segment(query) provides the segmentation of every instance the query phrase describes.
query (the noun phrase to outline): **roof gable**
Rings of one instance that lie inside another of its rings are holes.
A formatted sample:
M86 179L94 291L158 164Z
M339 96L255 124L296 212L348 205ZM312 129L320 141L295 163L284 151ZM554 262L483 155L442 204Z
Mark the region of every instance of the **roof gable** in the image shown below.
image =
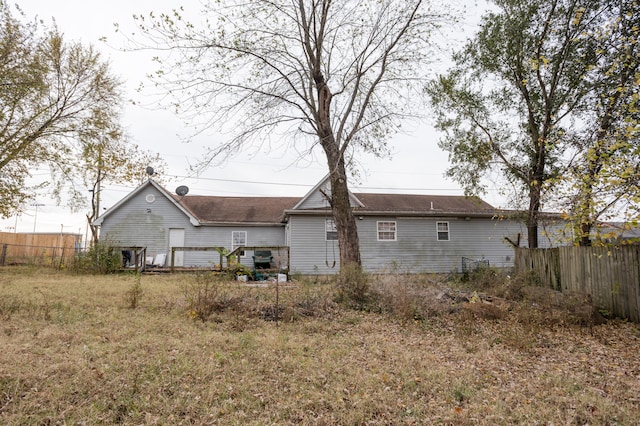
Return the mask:
M139 194L143 191L150 187L154 188L163 196L179 209L183 213L189 218L191 224L195 226L200 226L199 220L191 213L186 209L164 188L152 179L149 179L126 196L120 200L94 221L93 225L98 226L102 225L103 220Z
M327 175L304 196L299 201L291 210L320 209L324 209L329 208L329 204L326 198L331 195L331 187L329 179L330 175ZM362 202L349 190L350 202L351 207L363 207Z

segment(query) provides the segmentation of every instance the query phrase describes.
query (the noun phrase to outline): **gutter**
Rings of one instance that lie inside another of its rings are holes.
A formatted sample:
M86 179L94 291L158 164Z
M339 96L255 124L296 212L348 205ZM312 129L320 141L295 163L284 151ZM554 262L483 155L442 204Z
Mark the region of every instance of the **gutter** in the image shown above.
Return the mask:
M207 226L212 227L216 226L219 227L281 227L285 226L281 223L267 222L200 222L200 226L207 227Z

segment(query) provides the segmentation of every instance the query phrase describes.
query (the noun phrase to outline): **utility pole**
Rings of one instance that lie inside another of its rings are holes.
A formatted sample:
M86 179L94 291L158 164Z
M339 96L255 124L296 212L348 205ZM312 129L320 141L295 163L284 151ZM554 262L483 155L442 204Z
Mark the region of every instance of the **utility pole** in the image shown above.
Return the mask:
M33 203L35 204L31 204L31 206L35 206L34 225L33 229L33 233L37 232L36 231L37 218L38 208L40 206L45 206L45 204L39 203Z

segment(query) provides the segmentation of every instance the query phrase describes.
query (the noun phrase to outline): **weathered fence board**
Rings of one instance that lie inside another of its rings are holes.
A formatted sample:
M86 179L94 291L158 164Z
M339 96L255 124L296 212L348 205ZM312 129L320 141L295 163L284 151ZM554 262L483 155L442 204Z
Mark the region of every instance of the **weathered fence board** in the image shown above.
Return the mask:
M560 283L561 281L559 273L559 252L557 248L551 249L518 249L516 253L515 266L516 271L535 271L536 277L541 285L555 289L560 290Z
M540 285L565 292L577 292L589 294L595 306L609 311L614 315L640 323L640 246L621 246L619 247L564 247L549 249L531 249L521 248L516 250L515 268L517 273L525 273L533 271Z
M30 263L39 264L61 262L63 258L73 256L81 246L82 238L81 234L57 233L53 234L47 233L34 234L30 233L10 233L0 232L0 265L13 264Z

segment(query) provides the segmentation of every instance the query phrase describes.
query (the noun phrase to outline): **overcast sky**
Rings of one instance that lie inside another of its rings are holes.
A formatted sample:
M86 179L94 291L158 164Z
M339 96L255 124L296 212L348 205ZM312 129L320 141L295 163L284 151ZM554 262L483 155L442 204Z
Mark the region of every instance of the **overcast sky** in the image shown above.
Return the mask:
M322 152L316 151L315 157L297 162L295 154L279 151L265 152L250 150L219 166L212 167L197 179L186 178L189 165L198 161L205 151L203 146L219 141L220 136L208 135L188 144L182 143L180 139L190 135L191 129L184 126L181 120L165 110L150 110L130 105L126 109L124 119L131 140L142 148L158 152L170 166L163 185L172 192L178 185L187 185L193 195L231 195L246 196L267 195L302 196L327 173ZM114 31L114 23L118 23L123 31L134 30L132 14L146 14L150 11L166 11L181 5L188 9L197 10L200 2L189 0L19 0L19 4L29 19L37 16L47 22L55 21L68 40L76 40L96 46L110 62L112 71L124 81L128 98L142 101L134 90L153 68L149 61L149 53L121 52L124 40ZM461 195L463 191L453 182L445 179L443 174L447 166L447 154L437 147L438 136L429 123L405 127L406 134L397 135L390 141L394 154L392 158L381 159L365 156L360 159L361 182L351 186L353 192L410 193L450 195ZM35 206L29 205L21 216L0 220L0 230L6 232L33 232L35 227L36 232L61 232L86 233L86 220L83 213L71 214L67 208L55 206L55 201L48 198L45 191L37 197L37 218ZM136 187L108 185L102 188L102 207L108 208ZM469 0L468 12L463 17L462 27L467 35L471 35L482 9ZM496 207L507 207L498 193L498 188L493 184L484 199ZM47 179L46 173L36 173L35 179ZM462 41L463 37L459 31L455 35ZM101 37L107 37L107 43L100 41ZM445 53L441 61L449 60Z

